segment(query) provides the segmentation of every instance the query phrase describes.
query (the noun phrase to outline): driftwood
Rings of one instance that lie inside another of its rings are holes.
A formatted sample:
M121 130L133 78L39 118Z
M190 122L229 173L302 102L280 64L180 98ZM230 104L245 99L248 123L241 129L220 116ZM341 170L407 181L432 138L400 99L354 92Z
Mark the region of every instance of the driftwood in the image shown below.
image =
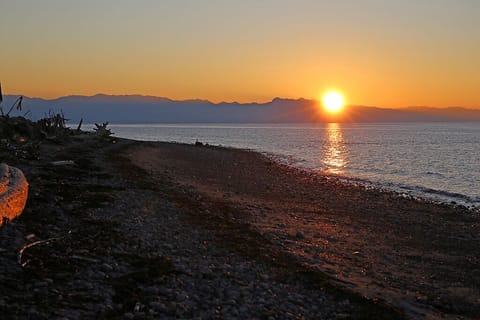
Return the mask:
M79 132L81 131L81 127L83 123L83 119L82 117L77 127L76 131Z
M18 264L22 267L24 267L30 262L28 261L23 262L23 255L26 250L32 247L43 244L47 244L56 241L60 240L71 234L71 230L70 230L67 235L62 236L60 237L56 237L43 240L36 241L31 243L29 243L21 247L18 254Z
M100 125L100 124L95 123L96 128L94 128L95 134L97 137L102 138L108 138L113 134L110 129L107 128L109 122L105 122Z
M16 168L7 165L1 162L0 167L0 218L1 216L0 227L4 221L8 221L13 219L22 213L25 206L28 194L28 183L22 171Z
M36 124L39 130L45 138L50 139L55 139L68 133L68 128L67 130L66 124L67 118L66 120L62 112L56 114L50 111L48 115L45 115L45 117L37 121Z
M16 105L17 110L20 110L20 112L22 108L23 96L19 96L14 102L9 110L6 115L8 117ZM2 114L3 116L3 111Z

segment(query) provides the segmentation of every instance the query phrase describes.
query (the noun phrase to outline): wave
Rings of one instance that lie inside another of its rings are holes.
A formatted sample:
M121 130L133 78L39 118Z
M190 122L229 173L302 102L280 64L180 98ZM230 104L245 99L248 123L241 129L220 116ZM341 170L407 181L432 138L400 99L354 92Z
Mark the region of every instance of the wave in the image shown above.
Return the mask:
M352 183L356 185L361 185L367 188L384 190L388 191L392 191L398 194L399 196L411 198L420 199L437 203L463 206L470 210L480 212L480 196L473 197L458 193L441 190L420 186L397 183L386 181L375 181L353 177L337 177L341 180L348 183Z
M446 178L445 175L441 174L442 173L428 171L421 174L423 175L432 176L442 178Z

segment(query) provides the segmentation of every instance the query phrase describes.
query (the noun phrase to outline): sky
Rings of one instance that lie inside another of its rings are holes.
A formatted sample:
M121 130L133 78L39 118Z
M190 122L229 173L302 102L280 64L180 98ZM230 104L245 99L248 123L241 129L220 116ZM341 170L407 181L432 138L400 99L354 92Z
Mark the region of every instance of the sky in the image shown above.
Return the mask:
M389 107L422 106L461 106L480 109L480 1L473 0L228 0L0 0L0 79L4 94L21 94L33 97L53 98L66 95L123 94L137 94L169 97L175 99L207 99L212 101L265 102L275 97L319 99L326 90L333 88L342 92L349 104Z

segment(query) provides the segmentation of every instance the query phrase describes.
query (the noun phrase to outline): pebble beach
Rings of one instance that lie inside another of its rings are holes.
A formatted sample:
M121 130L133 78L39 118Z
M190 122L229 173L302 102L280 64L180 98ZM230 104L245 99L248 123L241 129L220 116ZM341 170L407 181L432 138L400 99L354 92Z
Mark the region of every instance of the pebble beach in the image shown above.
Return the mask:
M77 134L61 141L41 143L35 150L27 154L4 153L4 159L23 171L29 183L29 196L24 214L0 227L0 310L5 319L359 319L475 319L480 313L480 262L478 254L480 218L477 213L460 206L441 204L400 196L392 192L371 189L283 165L252 151L201 145L143 142L112 138L100 140L88 134Z

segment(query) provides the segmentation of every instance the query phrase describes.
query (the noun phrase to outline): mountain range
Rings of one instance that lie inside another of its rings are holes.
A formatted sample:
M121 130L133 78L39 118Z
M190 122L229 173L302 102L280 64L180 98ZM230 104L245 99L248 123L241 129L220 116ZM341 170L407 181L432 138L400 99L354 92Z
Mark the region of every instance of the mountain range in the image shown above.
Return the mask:
M107 122L114 123L230 123L297 123L320 122L356 122L360 123L379 122L431 122L452 121L456 122L475 121L480 121L480 110L460 107L437 108L429 107L412 107L397 109L366 106L348 106L339 116L331 115L324 112L317 101L306 99L290 99L276 98L269 102L263 103L247 103L227 102L215 103L205 100L173 100L168 98L136 95L110 95L98 94L93 96L66 96L54 99L46 99L23 97L22 110L13 109L11 116L27 114L29 118L35 120L51 113L62 112L71 123L78 123L82 118L85 123ZM6 95L1 106L6 113L18 96Z

